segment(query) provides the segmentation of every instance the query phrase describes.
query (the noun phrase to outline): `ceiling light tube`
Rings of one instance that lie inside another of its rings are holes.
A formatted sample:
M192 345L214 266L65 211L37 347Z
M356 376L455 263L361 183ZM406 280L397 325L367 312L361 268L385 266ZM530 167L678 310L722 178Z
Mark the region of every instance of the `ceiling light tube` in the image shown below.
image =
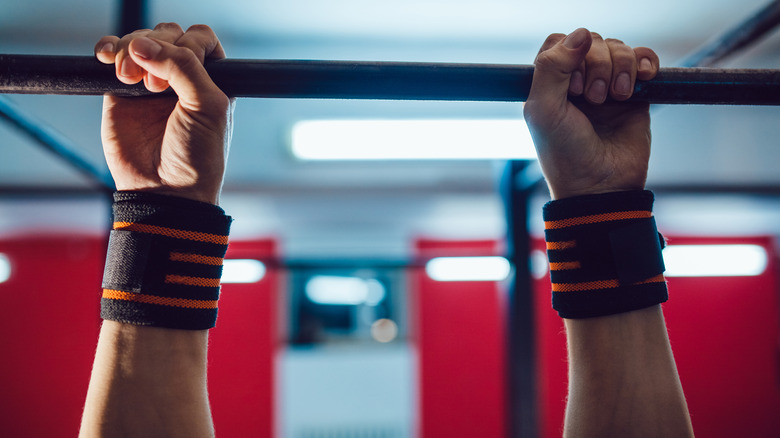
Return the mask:
M250 259L224 259L221 283L255 283L261 281L264 277L266 273L266 267L261 261Z
M476 119L454 120L437 120L412 119L408 120L314 120L297 122L292 129L292 154L300 160L445 160L536 159L536 154L527 125L520 119L486 120Z
M761 275L766 269L768 262L768 257L764 248L758 245L738 244L734 245L670 245L662 251L666 267L665 276L670 277L716 277L739 276L754 276Z
M6 281L10 278L11 274L11 266L10 262L8 258L5 254L0 253L0 284Z
M511 271L511 266L508 260L502 257L438 257L430 260L426 265L426 272L429 277L436 281L503 281L508 277Z

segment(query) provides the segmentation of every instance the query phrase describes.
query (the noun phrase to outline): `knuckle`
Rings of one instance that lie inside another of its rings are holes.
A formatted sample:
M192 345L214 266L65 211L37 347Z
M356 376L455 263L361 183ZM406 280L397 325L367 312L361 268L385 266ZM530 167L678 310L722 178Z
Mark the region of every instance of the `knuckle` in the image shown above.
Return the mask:
M592 38L595 40L603 40L603 38L599 33L595 32L591 32Z
M535 62L536 67L546 68L552 66L556 64L556 60L554 56L548 51L543 51L537 55Z
M125 37L133 37L137 36L141 34L145 34L150 32L153 30L146 28L142 28L144 29L138 29L126 35Z
M193 63L201 64L196 55L193 51L186 47L175 47L172 53L171 57L175 64L183 68L191 67Z
M545 44L550 43L555 43L562 39L566 37L566 35L561 33L553 33L548 36L545 41Z
M611 71L612 67L612 63L611 59L601 57L593 59L587 61L587 71L598 74L606 71Z
M625 44L622 40L613 38L608 38L604 41L609 45L625 45Z
M196 32L202 32L210 34L214 34L214 32L210 26L203 24L194 24L187 29L187 32L193 31Z
M162 23L158 23L155 27L154 30L175 30L182 31L182 29L180 25L174 22L160 22Z

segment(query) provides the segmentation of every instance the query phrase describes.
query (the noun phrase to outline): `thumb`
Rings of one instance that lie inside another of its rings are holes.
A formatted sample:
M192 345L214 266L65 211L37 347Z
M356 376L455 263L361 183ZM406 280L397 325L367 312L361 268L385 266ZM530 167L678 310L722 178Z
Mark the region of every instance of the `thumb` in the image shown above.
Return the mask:
M535 68L532 85L529 96L529 100L537 100L551 104L559 105L566 101L573 73L580 68L590 48L592 41L591 33L583 28L579 28L547 49L540 52L535 61Z
M209 96L224 95L211 79L200 61L192 50L165 42L145 37L133 39L129 46L129 53L133 60L150 75L169 83L178 96L180 103L185 107L192 110L200 110L208 106Z

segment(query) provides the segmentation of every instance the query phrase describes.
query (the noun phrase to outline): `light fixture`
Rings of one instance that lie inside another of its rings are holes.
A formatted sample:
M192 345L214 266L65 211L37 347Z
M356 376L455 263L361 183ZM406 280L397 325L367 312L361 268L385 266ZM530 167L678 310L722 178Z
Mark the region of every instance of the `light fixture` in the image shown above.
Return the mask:
M432 160L535 159L536 155L531 137L525 122L520 119L466 119L462 120L448 119L368 120L314 120L297 122L292 129L292 153L301 160Z
M264 278L266 271L266 267L261 261L250 259L224 259L221 283L253 283L258 282Z
M10 262L8 258L5 254L0 253L0 284L6 281L10 278L11 272L11 266Z
M367 279L356 277L344 276L317 275L310 278L305 285L305 293L309 300L318 304L333 305L358 305L363 304L371 306L376 306L385 298L386 292L382 283L375 279Z
M670 245L662 251L666 267L665 276L670 277L713 277L736 276L754 276L762 274L767 267L768 259L765 249L759 245L739 244L733 245Z
M426 265L426 272L429 277L436 281L501 281L506 279L510 273L511 267L507 259L500 257L438 257L430 260Z

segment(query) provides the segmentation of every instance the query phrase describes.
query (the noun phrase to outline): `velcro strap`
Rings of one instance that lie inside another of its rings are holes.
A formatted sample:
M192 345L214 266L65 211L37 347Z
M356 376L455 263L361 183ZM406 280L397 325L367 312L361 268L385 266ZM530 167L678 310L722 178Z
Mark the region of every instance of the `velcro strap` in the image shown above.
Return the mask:
M569 198L549 202L543 210L553 295L553 306L562 317L569 318L600 316L628 311L665 301L668 297L663 273L665 269L662 256L663 238L658 232L652 212L653 194L648 191L626 191Z
M114 206L114 228L111 233L103 283L103 297L101 301L101 317L131 324L195 330L212 328L216 322L223 259L227 249L227 242L231 220L222 209L214 205L181 198L138 192L116 192Z

